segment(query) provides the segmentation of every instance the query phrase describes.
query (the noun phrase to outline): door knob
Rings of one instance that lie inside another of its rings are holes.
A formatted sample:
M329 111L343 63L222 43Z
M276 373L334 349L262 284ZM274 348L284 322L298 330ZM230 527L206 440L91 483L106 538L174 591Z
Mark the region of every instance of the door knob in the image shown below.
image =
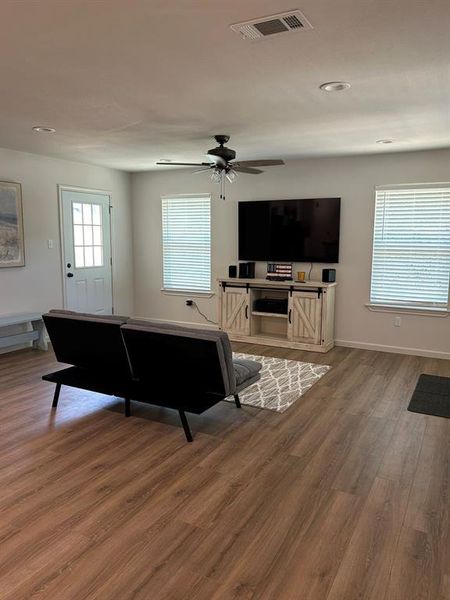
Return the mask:
M71 272L67 273L67 277L72 278L74 276L73 273L69 273Z

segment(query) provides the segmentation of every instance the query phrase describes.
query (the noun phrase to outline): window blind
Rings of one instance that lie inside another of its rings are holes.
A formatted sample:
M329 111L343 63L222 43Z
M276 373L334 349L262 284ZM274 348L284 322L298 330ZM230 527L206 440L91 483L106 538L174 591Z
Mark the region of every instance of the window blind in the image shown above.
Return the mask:
M162 229L163 251L163 289L198 292L211 292L211 202L210 195L185 195L187 196L162 197Z
M450 248L450 185L422 187L393 187L388 189L380 188L376 192L370 303L392 306L444 309L448 309L449 298Z

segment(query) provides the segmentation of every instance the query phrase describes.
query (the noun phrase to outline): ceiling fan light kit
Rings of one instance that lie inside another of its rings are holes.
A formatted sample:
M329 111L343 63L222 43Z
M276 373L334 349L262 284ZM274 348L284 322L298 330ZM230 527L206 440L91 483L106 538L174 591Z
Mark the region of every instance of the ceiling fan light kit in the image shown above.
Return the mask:
M211 170L211 180L220 185L220 199L225 200L225 181L228 180L231 184L235 181L239 173L252 174L256 175L264 172L263 170L253 167L285 165L284 161L280 159L262 160L255 160L234 162L236 157L236 151L224 145L229 141L230 136L223 134L218 134L213 137L219 145L207 151L207 157L210 162L190 163L172 162L167 159L161 160L156 163L157 165L176 166L204 167L193 172L200 173Z

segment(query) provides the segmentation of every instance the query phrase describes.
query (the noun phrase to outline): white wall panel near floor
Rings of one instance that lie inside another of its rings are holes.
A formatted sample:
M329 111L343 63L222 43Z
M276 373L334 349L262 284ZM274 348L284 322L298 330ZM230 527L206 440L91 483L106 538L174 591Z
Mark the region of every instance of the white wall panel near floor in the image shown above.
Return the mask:
M161 292L161 195L212 192L212 258L213 278L226 276L228 265L237 263L237 201L245 200L342 196L340 263L337 267L336 339L341 343L364 348L408 352L450 358L450 318L418 315L402 315L401 327L394 327L395 313L370 312L365 305L369 300L375 186L385 184L444 181L450 181L450 149L424 152L395 153L339 158L325 158L289 161L285 167L267 168L264 175L254 176L241 174L235 184L227 186L227 199L224 203L218 197L218 187L210 182L208 176L193 175L187 170L172 170L132 174L133 224L135 264L135 313L143 316L188 322L205 322L195 310L185 306L185 296L168 295ZM198 299L199 307L211 318L217 318L217 297ZM312 272L313 279L320 278L322 265L315 265ZM264 264L257 265L258 275L264 275ZM298 265L303 271L309 265Z
M58 184L106 190L112 193L112 240L114 307L117 313L130 314L133 310L133 292L130 194L130 176L126 173L110 169L4 149L0 149L0 180L21 182L23 202L26 266L21 268L0 268L0 314L16 312L41 312L53 307L62 307L62 278L60 241L59 237ZM48 240L52 240L53 247L49 248Z

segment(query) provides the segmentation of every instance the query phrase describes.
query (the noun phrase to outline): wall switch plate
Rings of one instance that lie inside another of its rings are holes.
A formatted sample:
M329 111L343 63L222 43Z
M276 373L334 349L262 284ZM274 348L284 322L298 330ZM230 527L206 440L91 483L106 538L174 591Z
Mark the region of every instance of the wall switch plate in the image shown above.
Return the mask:
M52 239L48 239L47 241L47 245L49 249L53 249L53 241Z
M401 318L400 316L396 316L394 320L394 326L399 327L401 326Z

